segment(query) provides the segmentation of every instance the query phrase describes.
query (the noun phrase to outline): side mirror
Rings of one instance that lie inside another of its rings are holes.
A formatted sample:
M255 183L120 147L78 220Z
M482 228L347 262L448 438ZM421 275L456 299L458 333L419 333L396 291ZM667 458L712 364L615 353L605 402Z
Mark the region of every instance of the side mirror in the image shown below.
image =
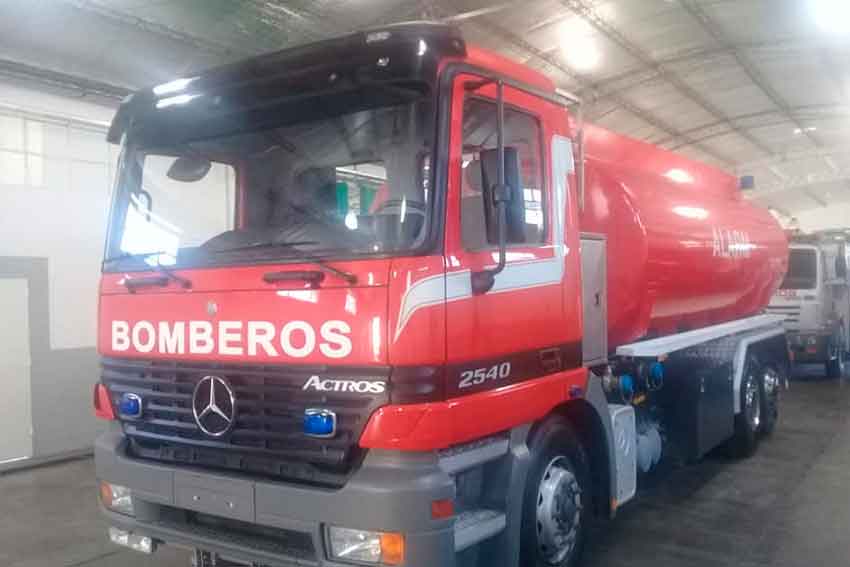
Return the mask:
M167 172L167 176L174 180L182 182L196 182L204 178L210 170L212 165L210 161L203 158L192 156L181 156L176 159L169 168Z
M524 242L525 236L524 202L520 178L520 173L518 153L516 147L504 147L504 185L499 185L498 180L499 154L498 149L488 149L480 152L481 173L485 212L485 220L488 242L495 244L499 242L499 234L498 204L503 203L505 207L506 236L508 241L513 243Z

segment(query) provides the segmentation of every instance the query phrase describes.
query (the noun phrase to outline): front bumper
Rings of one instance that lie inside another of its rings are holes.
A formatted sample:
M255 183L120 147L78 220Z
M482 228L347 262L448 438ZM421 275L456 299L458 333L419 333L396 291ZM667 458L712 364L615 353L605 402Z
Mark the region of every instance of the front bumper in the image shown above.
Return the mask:
M435 500L455 498L455 486L451 478L440 469L435 454L370 451L361 467L341 489L331 490L256 479L198 469L179 468L151 461L136 460L126 454L126 440L120 432L114 430L100 436L95 443L96 476L101 480L129 487L133 492L136 517L123 516L101 508L111 525L136 534L148 536L161 543L207 550L232 560L279 566L312 566L341 567L352 564L327 560L323 531L329 525L369 530L402 532L405 536L405 565L412 567L453 566L455 561L453 519L432 520L431 503ZM193 520L201 517L223 521L217 529L208 522L200 524Z
M794 333L788 332L788 345L790 350L793 355L794 362L803 363L815 363L826 362L829 357L829 350L831 335L827 334L803 333Z

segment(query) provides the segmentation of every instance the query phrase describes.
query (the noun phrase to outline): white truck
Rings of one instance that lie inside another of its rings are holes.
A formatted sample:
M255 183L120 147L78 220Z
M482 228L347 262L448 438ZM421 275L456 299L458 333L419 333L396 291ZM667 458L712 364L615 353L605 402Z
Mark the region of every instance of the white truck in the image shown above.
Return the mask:
M847 231L822 231L810 234L794 234L790 239L789 265L786 277L769 304L768 313L784 315L789 346L794 363L824 363L827 378L838 378L844 375L850 332L850 281L847 274L848 252L847 241L850 235Z

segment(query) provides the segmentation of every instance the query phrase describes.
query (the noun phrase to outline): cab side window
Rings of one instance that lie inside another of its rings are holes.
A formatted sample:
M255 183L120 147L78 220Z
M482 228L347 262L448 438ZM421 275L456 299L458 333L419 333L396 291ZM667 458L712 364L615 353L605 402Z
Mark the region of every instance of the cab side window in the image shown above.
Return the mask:
M463 119L463 151L461 195L461 229L464 248L474 250L489 248L498 243L487 238L480 155L480 151L497 148L497 115L495 102L469 96L464 102ZM546 234L546 206L542 173L541 136L539 122L532 116L506 106L504 113L504 146L516 148L519 160L524 212L524 230L519 234L509 235L508 244L534 244L544 242Z

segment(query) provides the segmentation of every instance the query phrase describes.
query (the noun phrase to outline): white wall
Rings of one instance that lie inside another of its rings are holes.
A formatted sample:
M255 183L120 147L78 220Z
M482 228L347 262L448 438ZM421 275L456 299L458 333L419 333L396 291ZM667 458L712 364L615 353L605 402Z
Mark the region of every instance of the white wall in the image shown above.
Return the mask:
M0 85L0 256L48 257L50 276L50 346L55 349L95 347L97 290L113 167L117 151L105 141L106 126L114 111L109 108L11 86Z
M31 423L24 429L29 432L33 458L44 458L88 449L104 424L94 419L91 404L92 387L99 377L96 343L97 294L112 174L117 151L105 142L105 132L114 110L110 108L6 84L0 84L0 278L25 278L28 283L29 334L20 324L4 329L29 342L31 399L6 400L18 406L30 404Z

